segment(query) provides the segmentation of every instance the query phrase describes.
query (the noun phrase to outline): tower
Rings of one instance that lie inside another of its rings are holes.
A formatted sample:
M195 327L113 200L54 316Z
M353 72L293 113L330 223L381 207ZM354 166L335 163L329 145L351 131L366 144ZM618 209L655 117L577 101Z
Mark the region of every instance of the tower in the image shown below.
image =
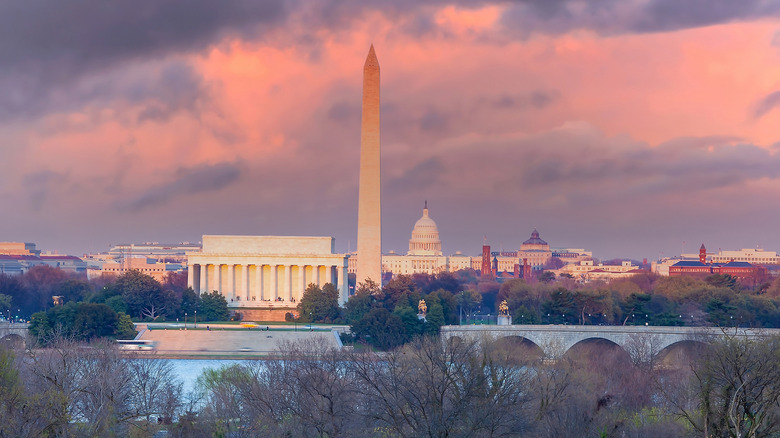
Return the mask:
M528 263L528 262L527 258L523 258L523 277L526 281L526 282L530 281L531 277L532 267Z
M372 44L363 68L362 118L359 181L359 200L357 250L358 252L357 275L356 279L358 283L364 282L369 279L375 282L381 287L381 225L380 178L380 67Z
M704 244L702 244L700 248L699 256L699 260L702 264L706 264L706 249Z
M483 245L482 252L481 274L480 281L486 281L493 278L490 258L491 254L490 247L489 245Z

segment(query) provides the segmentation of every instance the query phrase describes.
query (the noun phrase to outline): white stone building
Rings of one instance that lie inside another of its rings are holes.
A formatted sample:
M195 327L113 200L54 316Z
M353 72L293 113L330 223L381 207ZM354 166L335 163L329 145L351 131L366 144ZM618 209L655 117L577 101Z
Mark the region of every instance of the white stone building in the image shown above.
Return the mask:
M422 217L415 223L409 243L409 252L405 255L391 253L382 255L382 273L391 272L395 275L407 275L418 273L434 274L450 270L448 264L448 257L442 255L442 246L437 225L434 220L430 218L426 202Z
M464 255L459 252L449 256L443 255L442 244L436 222L430 217L426 202L422 217L416 222L412 231L407 254L398 254L392 251L382 255L382 274L391 273L395 275L408 275L420 273L433 274L469 269L481 270L482 257ZM590 260L593 253L580 249L551 249L549 244L540 238L538 231L534 229L530 238L522 243L519 251L515 251L491 253L491 266L495 258L498 272L514 272L516 264L522 267L524 258L532 268L538 270L552 257L557 257L565 264L575 264L583 260ZM351 253L349 260L349 273L355 273L357 268L358 253Z
M637 266L628 261L622 261L620 265L605 265L601 264L595 265L592 260L586 260L576 264L568 264L557 270L552 271L557 275L566 274L572 275L576 280L586 282L594 280L610 280L647 272L642 270Z
M753 264L763 265L780 264L780 258L775 251L767 251L757 248L744 248L739 250L721 250L719 249L717 253L708 254L709 261L713 263L727 263L733 261L747 262Z
M436 222L430 217L426 202L422 217L416 222L412 231L407 254L398 254L392 251L382 255L382 274L391 273L395 275L410 275L419 273L434 274L445 272L452 272L464 269L480 269L481 258L464 255L458 252L451 256L444 256L442 250L442 244ZM356 273L358 257L356 252L350 254L348 273Z
M224 295L231 309L249 308L280 309L295 307L309 284L313 283L321 286L328 282L336 285L339 291L339 303L343 304L347 299L347 273L348 255L335 253L335 239L330 237L246 236L233 236L203 235L201 251L188 254L188 285L199 293L216 291Z

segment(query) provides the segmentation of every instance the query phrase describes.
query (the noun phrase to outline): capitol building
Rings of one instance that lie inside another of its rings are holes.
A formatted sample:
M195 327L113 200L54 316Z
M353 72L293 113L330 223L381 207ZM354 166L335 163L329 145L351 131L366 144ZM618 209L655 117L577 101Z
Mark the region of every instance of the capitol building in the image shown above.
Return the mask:
M539 270L550 257L558 258L565 264L575 263L591 258L593 253L580 249L551 249L549 244L541 239L538 231L534 229L530 238L523 243L518 251L503 252L490 252L487 246L489 259L485 259L486 255L470 256L457 252L453 255L445 256L442 251L442 243L436 222L430 216L426 201L421 218L414 225L409 242L409 251L405 254L398 254L392 251L382 254L382 275L436 274L443 272L453 272L465 269L482 270L484 263L488 263L495 273L515 273L516 265L523 266L525 262L534 270ZM352 252L349 257L349 273L355 273L359 254Z
M452 256L444 256L442 252L442 244L436 222L430 217L426 202L422 216L415 224L409 242L409 250L406 255L397 254L393 252L382 255L382 270L383 274L390 272L394 275L408 275L418 273L434 274L447 271L451 272L459 270L472 268L472 257L457 254ZM477 257L476 268L481 263L481 259Z

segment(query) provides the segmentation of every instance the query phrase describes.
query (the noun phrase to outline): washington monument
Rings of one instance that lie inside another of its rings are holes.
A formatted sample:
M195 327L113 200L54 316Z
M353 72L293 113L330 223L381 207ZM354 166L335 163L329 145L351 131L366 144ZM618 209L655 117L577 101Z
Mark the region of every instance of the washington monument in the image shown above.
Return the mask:
M357 246L358 256L356 280L358 284L369 279L375 282L381 287L381 231L380 172L380 67L372 44L363 68L362 119L359 182L359 209Z

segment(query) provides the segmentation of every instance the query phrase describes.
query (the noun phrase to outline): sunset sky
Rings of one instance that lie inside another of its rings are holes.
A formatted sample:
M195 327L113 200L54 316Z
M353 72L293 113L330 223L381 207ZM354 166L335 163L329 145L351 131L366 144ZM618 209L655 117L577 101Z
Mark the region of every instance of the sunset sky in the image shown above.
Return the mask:
M39 248L75 254L107 250L110 243L199 241L203 234L334 235L339 252L356 248L362 66L370 44L374 43L382 74L383 249L406 253L411 232L426 199L442 236L444 253L478 254L484 238L496 249L516 250L535 227L553 247L586 248L599 258L655 258L695 251L703 243L711 250L757 247L780 252L780 2L767 0L566 0L468 1L364 0L174 1L156 2L80 0L64 3L30 0L0 3L0 240L36 242Z

